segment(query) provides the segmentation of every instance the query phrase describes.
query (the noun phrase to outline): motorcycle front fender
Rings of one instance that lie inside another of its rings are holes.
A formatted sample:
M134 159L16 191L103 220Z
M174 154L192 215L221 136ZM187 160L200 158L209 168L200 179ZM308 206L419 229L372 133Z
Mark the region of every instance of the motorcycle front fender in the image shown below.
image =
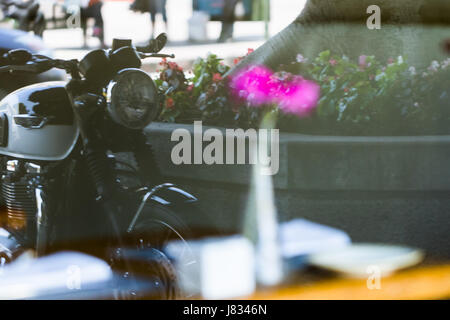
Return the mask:
M175 185L171 184L164 184L153 193L151 197L151 200L156 202L161 205L166 206L171 206L173 207L183 205L190 204L198 202L197 198L188 192Z
M138 208L128 224L127 233L133 233L142 221L149 219L160 219L170 225L184 225L186 226L191 218L199 215L199 209L197 205L198 200L195 196L173 184L166 183L153 188L144 195Z

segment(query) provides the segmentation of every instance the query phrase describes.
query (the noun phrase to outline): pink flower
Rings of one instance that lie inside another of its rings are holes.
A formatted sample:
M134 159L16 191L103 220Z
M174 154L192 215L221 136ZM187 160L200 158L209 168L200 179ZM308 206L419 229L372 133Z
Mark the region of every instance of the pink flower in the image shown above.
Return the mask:
M367 59L367 56L365 55L361 55L359 58L359 66L361 67L365 67L367 62L366 63Z
M280 108L284 113L297 115L300 116L304 116L308 115L313 111L317 104L320 96L320 87L314 82L298 78L285 86L277 96Z
M272 71L264 66L258 65L245 69L232 78L230 84L233 94L237 97L245 99L251 104L257 106L270 102L271 99L270 94L276 84L272 77L273 73Z
M307 60L302 54L298 54L296 57L296 61L299 63L303 63L308 61Z
M279 77L270 70L264 66L254 66L242 71L231 79L230 86L232 92L236 98L245 99L250 105L257 106L265 104L277 104L284 113L302 116L308 115L316 106L318 102L320 94L320 88L316 83L306 80L300 76L293 76Z
M330 59L329 61L330 65L334 66L337 65L337 60L333 59Z

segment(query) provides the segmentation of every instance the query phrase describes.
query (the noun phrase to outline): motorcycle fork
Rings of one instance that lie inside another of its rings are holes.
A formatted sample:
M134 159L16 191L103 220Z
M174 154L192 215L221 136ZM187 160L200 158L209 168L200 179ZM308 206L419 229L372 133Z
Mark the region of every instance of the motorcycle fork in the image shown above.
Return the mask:
M94 185L97 200L106 221L111 228L112 232L112 236L108 236L105 252L105 257L111 257L112 254L111 249L118 247L125 248L124 238L118 223L118 218L120 215L118 208L118 203L115 203L117 198L115 194L118 189L116 185L114 174L109 166L109 160L107 155L106 140L93 120L100 115L106 104L105 98L99 95L83 93L84 81L74 78L66 86L72 104L72 108L79 128L82 143L83 157L87 166L87 171ZM123 257L125 266L132 273L132 265L127 257Z
M91 94L82 94L75 97L69 93L71 97L74 113L79 126L83 152L83 158L87 166L87 170L95 189L96 196L96 200L100 207L107 224L112 232L111 236L108 236L107 247L125 247L122 232L118 222L120 216L119 203L116 202L117 198L117 187L114 174L110 165L110 160L107 155L106 140L98 125L95 125L95 118L101 115L101 110L104 109L105 100L102 96ZM124 262L130 267L127 261Z

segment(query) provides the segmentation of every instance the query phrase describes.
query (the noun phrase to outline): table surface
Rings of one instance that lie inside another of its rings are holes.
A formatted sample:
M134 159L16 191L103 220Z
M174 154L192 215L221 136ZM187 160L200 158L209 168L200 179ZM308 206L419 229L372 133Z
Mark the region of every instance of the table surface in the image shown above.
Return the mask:
M368 289L367 283L367 279L354 279L331 276L325 276L318 274L312 276L307 273L299 274L298 279L288 282L296 285L290 284L278 288L262 290L258 290L255 294L245 299L266 300L313 300L317 299L334 300L350 300L354 299L367 300L372 300L383 299L387 300L426 299L450 299L450 263L442 263L440 264L430 265L424 264L415 268L402 271L386 277L382 277L380 283L380 289Z

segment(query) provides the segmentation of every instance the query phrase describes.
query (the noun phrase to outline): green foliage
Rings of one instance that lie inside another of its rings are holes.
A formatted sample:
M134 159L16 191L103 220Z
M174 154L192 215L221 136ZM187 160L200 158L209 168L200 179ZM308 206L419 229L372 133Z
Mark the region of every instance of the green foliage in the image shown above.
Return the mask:
M303 130L316 132L330 134L335 133L340 134L375 135L424 134L450 133L450 58L442 62L435 61L425 70L418 71L412 66L408 65L405 58L390 59L386 63L382 63L373 56L361 56L357 62L353 62L347 56L340 57L332 55L330 51L323 51L310 63L302 59L285 68L294 73L299 73L319 84L321 88L320 100L312 119L285 119L285 123L279 123L285 130L294 131Z
M287 77L298 74L319 84L321 89L319 102L315 112L308 118L299 119L295 116L278 113L278 126L284 131L304 132L324 134L390 135L407 134L433 134L450 133L450 59L441 62L433 61L429 67L423 70L417 70L406 62L406 58L400 57L382 63L373 56L362 56L354 62L346 56L338 57L328 50L321 53L310 62L299 54L295 62L279 67L277 75ZM210 54L204 59L198 59L195 63L190 77L186 77L180 68L175 64L162 61L163 69L157 83L161 96L175 83L177 88L164 96L160 121L192 123L193 120L202 120L207 124L244 127L258 127L262 116L269 110L277 110L272 106L251 107L242 101L238 101L228 94L228 79L223 79L224 74L230 69L215 54Z
M227 100L226 83L223 79L223 75L230 69L215 54L210 54L204 59L198 58L193 67L193 72L188 73L190 76L186 77L181 67L174 63L163 60L161 64L162 68L159 79L155 80L160 93L161 109L159 120L167 122L191 122L194 120L204 120L211 122L220 120L226 113L230 114L231 112L227 106Z

